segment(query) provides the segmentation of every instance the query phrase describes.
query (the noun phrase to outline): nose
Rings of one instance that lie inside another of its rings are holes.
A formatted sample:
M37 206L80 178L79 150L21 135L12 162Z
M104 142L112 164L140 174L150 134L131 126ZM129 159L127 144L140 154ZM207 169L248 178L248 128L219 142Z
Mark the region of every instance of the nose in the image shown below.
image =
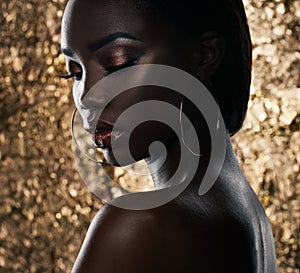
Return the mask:
M80 107L84 109L99 108L104 108L108 102L108 93L101 82L103 78L103 74L95 69L89 69L84 74L81 82L76 88L75 93L77 97Z

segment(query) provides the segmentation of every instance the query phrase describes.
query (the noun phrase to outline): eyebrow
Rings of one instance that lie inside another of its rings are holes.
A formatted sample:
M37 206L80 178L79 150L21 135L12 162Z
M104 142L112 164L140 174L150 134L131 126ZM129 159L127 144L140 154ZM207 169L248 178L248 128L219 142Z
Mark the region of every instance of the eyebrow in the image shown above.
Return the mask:
M138 41L140 41L141 40L137 38L128 33L120 32L115 32L117 33L113 33L95 42L90 45L89 48L91 52L95 52L109 43L110 43L117 39L122 38Z
M110 34L109 35L93 43L89 46L89 50L92 52L94 52L98 50L108 44L114 41L115 40L122 38L129 39L136 41L140 41L141 40L137 38L128 33L121 32L118 32ZM74 54L71 50L64 48L61 49L61 50L63 54L67 56L72 57L74 56Z

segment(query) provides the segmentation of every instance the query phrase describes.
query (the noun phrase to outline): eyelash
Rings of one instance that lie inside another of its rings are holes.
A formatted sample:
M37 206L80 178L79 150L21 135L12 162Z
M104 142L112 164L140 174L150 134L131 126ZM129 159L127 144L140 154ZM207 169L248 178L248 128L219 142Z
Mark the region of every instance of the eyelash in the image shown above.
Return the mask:
M107 75L108 75L112 73L127 67L129 67L136 64L139 58L135 58L122 64L121 65L113 66L105 68L105 69L107 73Z
M129 67L133 65L135 65L138 60L138 58L135 58L131 60L120 65L108 67L106 68L105 69L107 73L106 75L108 75L112 73L127 67ZM78 73L73 73L66 75L59 76L62 77L60 78L67 79L73 78L77 81L79 81L80 80L82 76L82 72L76 72Z
M79 81L81 79L82 73L83 72L79 72L77 73L73 73L66 75L59 76L61 77L59 78L68 79L73 78L77 81Z

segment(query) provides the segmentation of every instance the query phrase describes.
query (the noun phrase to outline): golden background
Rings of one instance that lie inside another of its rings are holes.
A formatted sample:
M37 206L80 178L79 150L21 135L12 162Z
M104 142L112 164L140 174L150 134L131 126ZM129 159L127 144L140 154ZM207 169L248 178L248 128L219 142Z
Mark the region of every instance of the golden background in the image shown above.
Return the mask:
M0 99L1 103L0 120L1 197L0 202L0 272L69 272L75 259L91 219L101 206L101 201L87 190L74 166L70 132L70 116L74 107L71 95L72 81L64 81L58 76L65 73L64 59L60 53L60 24L66 0L34 0L28 1L0 0L1 11L0 20ZM300 1L274 1L245 0L253 41L254 70L249 111L242 131L233 137L234 146L246 175L261 201L272 224L275 240L279 273L299 273L300 261L299 239L300 211L300 168L300 83L299 79L300 65Z

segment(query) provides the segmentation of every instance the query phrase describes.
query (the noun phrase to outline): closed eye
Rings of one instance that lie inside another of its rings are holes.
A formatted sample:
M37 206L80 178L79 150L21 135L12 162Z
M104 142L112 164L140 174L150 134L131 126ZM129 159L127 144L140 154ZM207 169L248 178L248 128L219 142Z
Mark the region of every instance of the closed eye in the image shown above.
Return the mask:
M107 73L107 75L122 69L128 67L132 66L136 64L139 58L135 58L131 60L120 65L107 67L105 69Z
M67 79L73 78L77 81L79 81L81 79L82 75L82 73L80 72L78 73L73 73L66 75L59 76L62 77L60 78Z
M68 61L67 62L67 69L69 73L69 74L61 76L61 78L67 79L74 78L74 80L79 81L81 80L82 76L82 69L81 65L72 60Z

